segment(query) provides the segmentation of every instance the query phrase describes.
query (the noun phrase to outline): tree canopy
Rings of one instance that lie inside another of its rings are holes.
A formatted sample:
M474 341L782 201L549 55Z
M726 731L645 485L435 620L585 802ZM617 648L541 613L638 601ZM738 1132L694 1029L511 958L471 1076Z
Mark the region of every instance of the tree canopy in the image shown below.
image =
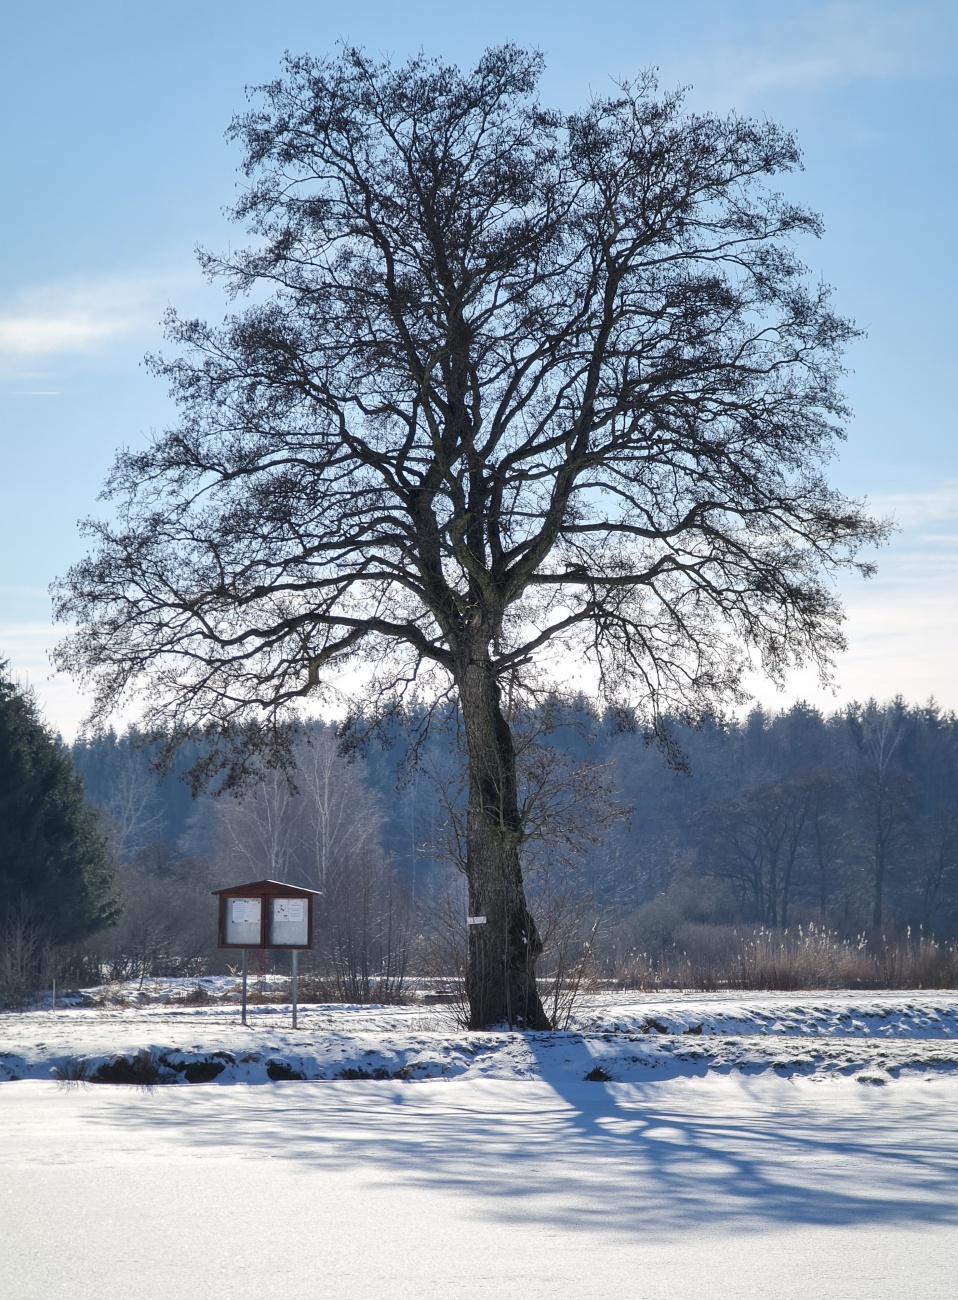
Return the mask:
M523 833L509 705L546 679L590 672L607 702L637 708L653 726L666 710L685 715L739 698L750 653L774 676L796 661L826 666L843 644L831 573L860 563L859 546L882 537L882 526L829 486L823 468L843 430L840 354L855 328L831 308L828 289L811 283L792 241L821 231L820 219L768 187L768 179L801 164L795 139L772 123L686 112L680 94L660 94L650 73L571 114L544 109L535 98L542 58L508 45L488 52L470 73L421 56L398 68L347 48L337 59L293 58L230 130L244 148L248 184L233 214L254 236L249 249L202 258L207 271L253 303L218 327L170 316L177 356L154 362L181 405L180 423L144 449L121 453L107 486L118 519L88 525L96 549L59 586L58 613L79 626L60 651L60 665L96 681L101 711L137 691L153 723L181 736L204 724L246 743L250 718L282 719L297 699L323 701L345 668L364 667L369 709L409 692L454 694L461 710L470 781L467 869L471 912L488 918L471 933L474 1020L541 1021L533 980L538 937L523 899L520 860Z
M55 942L76 940L115 920L119 910L113 872L93 809L85 803L81 779L74 771L68 751L43 727L33 699L5 676L5 665L0 661L0 920L22 906L45 935Z

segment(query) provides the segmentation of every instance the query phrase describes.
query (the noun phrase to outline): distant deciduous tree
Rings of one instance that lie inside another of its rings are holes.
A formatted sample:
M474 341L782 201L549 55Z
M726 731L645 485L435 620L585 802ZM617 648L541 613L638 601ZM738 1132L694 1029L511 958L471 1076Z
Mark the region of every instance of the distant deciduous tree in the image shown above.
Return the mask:
M740 799L710 806L698 813L692 823L703 870L733 881L743 901L751 908L753 917L771 928L787 926L796 884L796 869L813 844L816 801L819 795L817 774L811 773L806 776L753 786Z
M397 994L406 972L410 918L408 890L380 844L381 814L376 796L366 782L361 764L348 762L341 754L332 728L315 726L293 746L290 772L269 771L234 797L217 801L213 850L215 872L222 879L270 877L320 890L316 906L316 964L321 975L332 980L340 995L350 1001Z
M794 238L819 233L820 219L768 187L767 179L800 166L795 139L772 123L684 112L680 94L660 95L650 74L571 114L542 109L535 97L541 58L510 46L488 51L471 73L420 57L399 68L347 49L338 59L288 58L282 78L260 89L258 106L234 123L250 183L234 211L256 238L250 250L203 258L204 269L257 302L219 327L170 318L180 357L156 363L181 404L182 421L145 450L121 453L108 484L117 522L89 525L97 548L59 586L57 613L78 626L59 653L61 667L97 680L100 711L137 692L153 725L180 736L209 725L242 753L250 718L282 722L293 702L323 699L342 669L365 665L370 710L413 690L458 700L469 767L466 861L470 912L487 920L470 928L468 988L472 1023L548 1024L534 978L540 939L524 895L521 855L524 834L509 706L563 662L617 706L635 705L653 727L667 708L681 715L739 697L749 649L773 675L797 660L824 666L842 645L839 604L824 574L855 563L858 546L883 534L858 505L831 490L822 471L847 413L837 387L841 346L855 334L793 253Z

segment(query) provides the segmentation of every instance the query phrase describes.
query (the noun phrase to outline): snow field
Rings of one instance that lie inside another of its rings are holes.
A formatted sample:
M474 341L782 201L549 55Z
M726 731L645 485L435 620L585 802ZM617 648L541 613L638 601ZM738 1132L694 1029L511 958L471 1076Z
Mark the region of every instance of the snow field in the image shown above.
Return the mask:
M244 1029L235 1006L176 1004L0 1015L0 1195L0 1295L23 1300L131 1300L144 1294L211 1295L227 1300L257 1297L542 1300L571 1296L607 1300L883 1300L916 1293L924 1300L953 1300L958 1293L958 994L915 992L873 995L627 995L593 1000L569 1034L462 1033L442 1007L308 1007L295 1033L284 1006L255 1006ZM214 1084L145 1088L52 1081L72 1060L90 1073L106 1060L139 1054L167 1059L166 1077L184 1083L184 1062L223 1064ZM294 1082L271 1082L269 1066L278 1062L312 1078ZM598 1065L613 1082L585 1082Z
M853 1080L712 1076L637 1084L575 1084L469 1079L420 1083L319 1082L143 1090L23 1081L0 1089L4 1138L0 1177L4 1205L0 1273L11 1297L125 1300L144 1294L209 1294L235 1300L257 1297L507 1297L619 1296L645 1300L790 1300L796 1296L862 1300L916 1294L930 1300L952 1300L958 1244L958 1079L900 1080L888 1088L861 1088Z

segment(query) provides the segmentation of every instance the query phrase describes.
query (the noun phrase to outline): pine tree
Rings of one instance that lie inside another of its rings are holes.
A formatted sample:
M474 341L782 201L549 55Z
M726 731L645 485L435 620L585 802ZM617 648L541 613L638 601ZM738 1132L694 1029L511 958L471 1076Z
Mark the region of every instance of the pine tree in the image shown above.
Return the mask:
M82 784L62 743L43 726L34 698L8 678L5 663L0 660L0 927L12 913L26 910L45 935L55 944L80 939L117 919L120 908L113 868L93 810L85 801Z

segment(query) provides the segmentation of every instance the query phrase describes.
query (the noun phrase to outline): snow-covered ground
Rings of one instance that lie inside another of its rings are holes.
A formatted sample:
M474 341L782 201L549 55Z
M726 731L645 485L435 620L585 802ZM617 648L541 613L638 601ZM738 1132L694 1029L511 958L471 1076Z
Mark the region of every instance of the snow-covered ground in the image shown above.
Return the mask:
M958 992L693 995L688 994L608 995L583 1003L567 1033L468 1033L458 1029L449 1007L415 1004L398 1007L324 1005L300 1008L298 1030L292 1030L289 1005L251 1005L246 1028L241 1025L238 1005L224 1002L193 1006L175 998L176 987L168 983L151 988L152 1004L132 1007L105 1000L100 1006L0 1015L0 1080L90 1076L114 1058L146 1055L166 1082L208 1081L214 1071L218 1082L264 1082L292 1075L311 1080L360 1077L413 1079L442 1078L558 1079L578 1082L597 1067L618 1082L739 1070L754 1073L770 1070L781 1075L858 1074L880 1081L903 1073L958 1072ZM136 987L125 989L127 1000L136 997Z
M916 1294L928 1300L953 1300L958 1285L958 994L918 992L898 994L607 996L582 1009L577 1029L564 1035L463 1034L442 1007L306 1008L295 1033L286 1007L252 1007L244 1030L235 1006L158 1005L0 1015L1 1078L0 1122L0 1293L13 1297L118 1300L155 1292L230 1297L478 1297L739 1300L819 1297L858 1300ZM150 1089L53 1082L50 1075L93 1074L104 1061L138 1054L182 1084L188 1064L223 1064L215 1083ZM273 1082L279 1063L308 1081ZM613 1081L586 1081L597 1066Z

